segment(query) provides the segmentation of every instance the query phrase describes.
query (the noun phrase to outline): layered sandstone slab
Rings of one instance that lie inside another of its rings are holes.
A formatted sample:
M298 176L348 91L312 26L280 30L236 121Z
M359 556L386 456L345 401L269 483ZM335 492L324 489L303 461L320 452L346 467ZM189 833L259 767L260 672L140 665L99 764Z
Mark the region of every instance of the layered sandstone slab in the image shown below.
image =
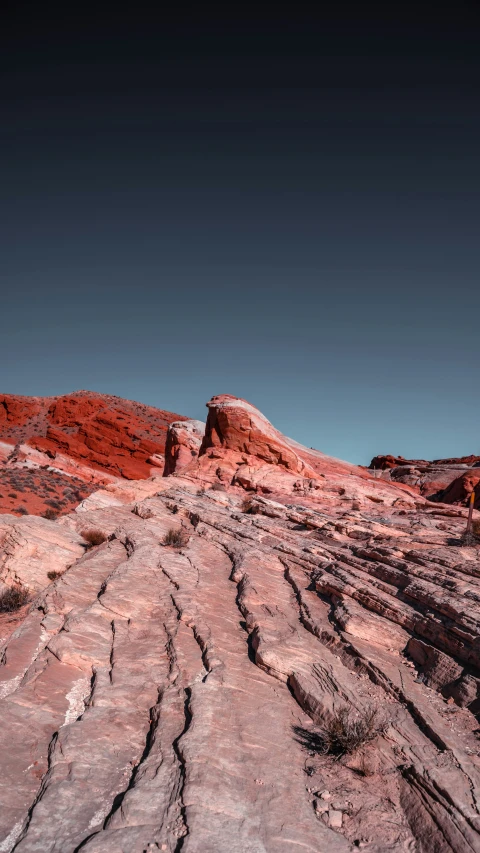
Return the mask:
M167 477L108 484L85 499L76 511L48 524L73 545L85 528L101 530L106 540L74 559L63 575L40 591L5 642L0 673L0 853L142 853L157 850L192 853L298 853L337 853L341 851L470 853L480 850L480 746L477 734L480 693L480 591L479 546L462 540L467 511L428 502L408 488L373 478L365 471L295 444L281 435L243 401L213 397L202 453ZM330 757L318 747L323 724L345 708L360 716L377 707L384 717L383 728L372 742L351 754ZM164 543L171 530L183 533L176 547Z

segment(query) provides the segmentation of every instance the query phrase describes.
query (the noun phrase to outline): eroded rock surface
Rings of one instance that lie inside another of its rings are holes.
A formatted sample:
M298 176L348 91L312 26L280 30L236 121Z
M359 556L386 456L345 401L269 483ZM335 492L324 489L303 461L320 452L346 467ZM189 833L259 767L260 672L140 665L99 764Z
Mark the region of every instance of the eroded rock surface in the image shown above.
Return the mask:
M477 490L475 506L480 509L480 457L473 455L463 457L435 460L431 462L423 460L407 460L402 457L387 456L376 456L371 462L369 467L381 477L411 486L423 495L431 500L454 504L465 504L473 490Z
M467 511L428 502L408 487L373 478L365 471L303 448L282 436L244 400L213 398L201 453L168 477L106 486L85 499L77 511L49 524L74 544L86 528L101 530L107 540L78 556L61 576L41 590L4 645L0 700L0 853L141 853L158 850L191 853L338 853L349 850L460 853L480 851L478 702L480 679L480 588L479 547L462 543ZM362 717L374 707L384 718L376 739L343 756L325 755L319 747L322 725L345 708ZM176 546L163 544L171 530L183 533Z
M39 514L46 511L57 514L71 510L85 497L100 485L122 478L136 480L150 477L153 467L163 471L165 444L169 423L187 420L182 416L110 395L82 391L59 397L25 397L0 394L0 512Z

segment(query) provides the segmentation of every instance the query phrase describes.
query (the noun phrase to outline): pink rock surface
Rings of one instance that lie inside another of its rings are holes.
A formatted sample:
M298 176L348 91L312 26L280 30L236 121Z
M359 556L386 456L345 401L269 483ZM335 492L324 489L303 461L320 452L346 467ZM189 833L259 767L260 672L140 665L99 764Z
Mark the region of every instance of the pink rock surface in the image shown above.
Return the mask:
M75 512L49 524L57 532L51 548L89 528L101 530L107 540L77 557L59 579L43 587L5 639L0 674L0 853L143 853L156 850L189 853L337 853L360 848L371 852L465 853L480 850L480 750L477 720L480 678L480 592L479 545L462 540L467 510L427 502L410 487L373 478L367 471L300 446L281 435L246 401L223 397L212 399L201 453L167 477L108 484L85 499ZM362 717L373 707L383 714L383 725L371 742L342 756L327 755L321 747L322 727L343 709ZM165 536L172 529L184 533L177 547L164 544ZM171 445L189 449L188 428L185 435Z

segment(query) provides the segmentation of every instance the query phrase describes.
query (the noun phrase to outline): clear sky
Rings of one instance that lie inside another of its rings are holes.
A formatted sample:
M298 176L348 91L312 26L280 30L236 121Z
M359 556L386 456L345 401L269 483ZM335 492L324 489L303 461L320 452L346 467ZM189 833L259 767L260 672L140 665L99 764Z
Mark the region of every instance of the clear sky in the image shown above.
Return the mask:
M229 9L228 19L198 3L154 17L91 19L67 8L48 19L35 3L27 15L18 3L8 16L1 37L0 118L0 279L1 285L0 392L55 395L83 388L112 393L204 420L206 401L217 392L242 396L258 406L279 429L307 445L364 465L378 452L428 458L480 452L478 376L479 372L480 34L477 3L442 4L332 4L336 11L315 17L278 6L275 18Z

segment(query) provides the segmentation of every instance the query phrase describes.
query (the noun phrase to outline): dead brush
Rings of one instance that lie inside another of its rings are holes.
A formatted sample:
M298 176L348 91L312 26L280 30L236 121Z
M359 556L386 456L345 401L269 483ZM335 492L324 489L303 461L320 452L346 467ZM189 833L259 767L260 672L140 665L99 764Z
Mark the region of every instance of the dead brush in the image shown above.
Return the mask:
M254 504L253 503L252 498L248 497L244 497L241 503L241 504L240 508L242 513L248 514L248 513L252 512Z
M379 736L385 733L390 721L377 707L373 706L366 707L360 711L344 706L337 711L319 727L315 731L294 727L294 731L298 741L312 755L331 755L340 758L346 754L351 754L373 741Z
M14 612L18 610L28 602L30 597L27 588L20 586L12 587L4 591L0 596L0 613L5 613Z
M95 529L87 530L81 532L82 538L88 543L88 547L92 547L97 546L101 544L106 541L107 537L101 530Z
M341 756L347 753L351 754L364 745L374 740L386 731L389 723L385 716L374 706L367 707L360 712L345 706L337 711L323 726L319 734L323 744L324 754Z
M59 571L53 570L48 572L47 573L47 577L50 581L54 581L62 576L63 573Z
M163 539L163 544L168 546L172 546L176 548L180 548L185 547L188 543L188 536L186 532L183 528L175 529L177 528L170 528L165 535Z

